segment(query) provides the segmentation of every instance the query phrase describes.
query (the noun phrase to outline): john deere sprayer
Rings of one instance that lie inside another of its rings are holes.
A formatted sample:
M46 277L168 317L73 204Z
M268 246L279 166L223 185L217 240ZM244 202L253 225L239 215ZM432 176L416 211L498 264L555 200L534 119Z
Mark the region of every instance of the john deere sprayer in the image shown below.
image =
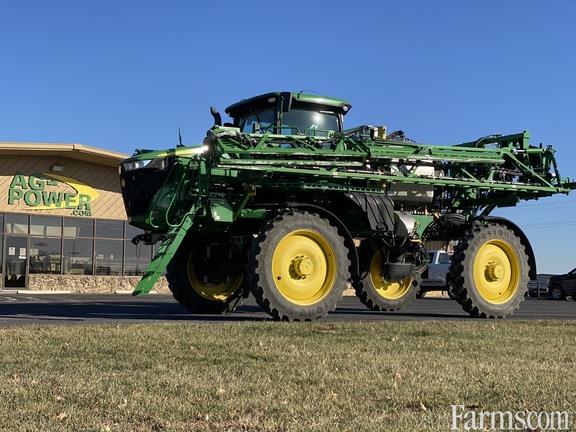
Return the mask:
M279 92L263 94L234 104L225 109L231 122L222 123L221 115L212 107L214 123L200 147L179 146L163 151L140 150L121 164L121 180L124 199L130 223L147 231L134 240L158 244L156 254L133 294L147 294L164 272L175 299L193 313L221 313L237 306L250 292L267 313L279 320L316 320L334 309L349 283L361 301L372 311L399 310L412 302L418 290L419 276L428 265L425 240L440 240L456 242L450 270L453 291L464 310L474 317L502 317L512 314L524 298L529 279L536 279L536 261L527 236L511 221L489 215L496 207L515 206L518 202L568 192L575 185L560 177L552 147L531 146L527 132L509 135L492 135L450 147L415 143L399 131L388 133L384 127L362 126L345 130L343 120L352 105L342 100L301 93Z

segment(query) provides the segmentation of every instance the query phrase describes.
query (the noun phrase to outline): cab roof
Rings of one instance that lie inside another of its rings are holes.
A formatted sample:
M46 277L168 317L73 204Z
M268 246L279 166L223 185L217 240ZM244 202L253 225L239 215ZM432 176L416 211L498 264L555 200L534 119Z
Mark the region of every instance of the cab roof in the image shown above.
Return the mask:
M273 106L277 103L278 99L284 94L291 94L292 101L319 105L328 109L334 109L341 114L346 114L351 107L351 104L345 100L324 96L299 92L270 92L246 99L226 107L225 112L232 117L236 117L250 111L255 111Z

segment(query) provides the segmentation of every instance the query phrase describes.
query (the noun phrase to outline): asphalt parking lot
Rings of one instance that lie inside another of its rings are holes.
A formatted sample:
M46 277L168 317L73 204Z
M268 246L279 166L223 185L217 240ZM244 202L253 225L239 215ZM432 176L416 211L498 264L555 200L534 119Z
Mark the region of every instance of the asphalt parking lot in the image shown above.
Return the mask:
M1 293L0 298L0 326L39 324L114 323L168 321L222 321L269 320L268 316L250 299L235 312L223 315L191 315L168 295L153 295L138 297L127 295L71 295L23 294ZM338 321L420 320L463 320L470 319L455 301L443 298L426 298L417 300L411 307L403 311L383 313L369 311L354 297L344 297L336 311L330 314L327 320ZM558 301L527 299L511 319L533 320L538 319L576 320L576 301Z

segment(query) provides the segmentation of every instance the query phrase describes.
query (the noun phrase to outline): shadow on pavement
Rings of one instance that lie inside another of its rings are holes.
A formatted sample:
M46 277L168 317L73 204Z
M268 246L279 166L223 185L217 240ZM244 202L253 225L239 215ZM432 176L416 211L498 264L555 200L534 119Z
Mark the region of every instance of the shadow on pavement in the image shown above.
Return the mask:
M137 301L71 302L37 303L21 302L6 303L0 304L0 319L39 321L45 322L54 321L69 321L74 322L97 321L151 321L258 321L267 320L268 316L258 316L253 314L263 314L258 306L242 306L235 312L231 314L215 315L192 315L176 303L161 301L141 301Z

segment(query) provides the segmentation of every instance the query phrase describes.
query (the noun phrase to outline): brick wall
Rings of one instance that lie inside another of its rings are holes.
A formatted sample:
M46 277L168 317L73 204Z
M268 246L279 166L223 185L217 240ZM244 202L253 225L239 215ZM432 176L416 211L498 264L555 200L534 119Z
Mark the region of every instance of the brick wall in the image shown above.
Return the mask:
M45 274L30 274L28 279L29 285L28 289L32 291L69 291L75 293L113 293L121 291L132 291L140 279L140 276L93 276L71 275ZM163 276L157 283L154 290L160 293L169 293L166 279Z

